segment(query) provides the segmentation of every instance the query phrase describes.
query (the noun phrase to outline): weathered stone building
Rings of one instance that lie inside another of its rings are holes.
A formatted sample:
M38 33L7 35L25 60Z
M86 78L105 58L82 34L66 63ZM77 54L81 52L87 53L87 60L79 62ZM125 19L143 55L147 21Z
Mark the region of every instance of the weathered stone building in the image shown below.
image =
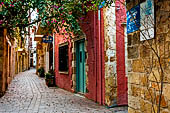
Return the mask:
M20 31L18 27L15 32L15 44L14 42L15 48L15 55L16 53L15 58L15 72L16 74L20 72L22 72L29 69L29 48L27 43L26 45L26 41L29 40L26 36L23 36L24 40L24 42L21 38Z
M52 63L53 57L53 48L52 44L41 43L43 42L41 41L39 42L37 42L37 48L36 52L37 54L37 59L36 63L37 61L36 68L37 70L42 67L44 68L46 74L47 73L48 73L49 70L52 69L53 61Z
M36 33L34 40L34 41L38 42L36 44L36 70L38 70L38 69L43 67L45 71L45 73L49 73L47 72L51 69L53 69L53 42L47 43L43 42L43 38L47 33L48 29L46 27L45 29L39 26Z
M104 9L104 21L105 43L105 52L106 50L105 57L105 89L105 98L106 98L105 100L108 106L109 105L113 104L114 100L116 101L117 95L117 84L116 61L116 21L115 7L108 8L108 7Z
M126 0L127 2L127 7L128 11L132 11L131 9L140 4L140 8L145 1L150 6L155 6L151 8L153 12L154 16L149 16L151 13L151 11L149 15L146 14L145 17L151 17L150 21L154 26L154 31L150 31L150 27L145 30L150 32L147 34L147 33L143 35L141 29L139 31L139 29L128 34L128 60L129 64L128 75L128 103L129 107L128 112L131 113L157 113L160 103L161 113L170 113L170 1L168 0L153 0L153 2L150 0L130 0ZM141 37L147 36L144 38L148 38L148 34L151 36L155 35L154 36L154 37L149 37L152 39L141 39ZM148 13L149 9L144 13ZM146 22L145 25L148 25L148 22ZM140 18L144 18L141 15L140 16ZM160 96L161 98L162 101L160 101ZM141 26L143 25L140 22ZM152 26L151 24L148 26Z
M15 74L15 47L14 42L16 41L12 40L9 40L11 37L7 35L7 30L1 28L0 31L0 55L1 53L0 58L0 96L2 96L5 92L8 86L13 78Z
M21 39L20 35L17 33L19 33L19 29L16 29L15 31L15 35L11 36L7 33L7 29L5 29L1 28L0 31L0 96L2 96L5 92L8 87L8 86L13 78L14 78L15 74L23 71L28 69L29 67L28 47L26 50L25 45L25 44Z
M126 61L125 57L127 56L126 39L126 25L125 27L126 19L126 15L125 11L126 11L125 7L121 2L124 2L123 0L120 2L118 1L117 1L110 6L112 7L108 7L104 8L104 13L103 11L104 17L104 34L105 42L104 40L105 52L105 101L106 105L110 106L113 105L126 105L127 103L127 79L126 75L127 73L125 71L127 66L125 61Z

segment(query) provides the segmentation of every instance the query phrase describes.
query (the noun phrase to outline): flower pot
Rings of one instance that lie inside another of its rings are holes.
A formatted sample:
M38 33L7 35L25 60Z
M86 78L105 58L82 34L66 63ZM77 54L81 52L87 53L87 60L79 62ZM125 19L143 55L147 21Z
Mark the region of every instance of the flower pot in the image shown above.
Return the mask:
M50 87L54 86L54 79L45 79L46 83L47 86Z

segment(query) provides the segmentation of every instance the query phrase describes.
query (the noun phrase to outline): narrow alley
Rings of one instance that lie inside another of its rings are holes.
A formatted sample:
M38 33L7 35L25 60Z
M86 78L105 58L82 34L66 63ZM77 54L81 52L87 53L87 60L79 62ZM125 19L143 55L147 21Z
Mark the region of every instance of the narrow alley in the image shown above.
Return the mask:
M0 113L170 113L170 18L170 0L0 0Z
M23 72L17 75L16 76L13 80L8 89L5 95L1 98L0 99L0 113L127 113L126 108L120 107L122 108L115 108L107 109L106 107L102 106L99 105L92 101L85 98L69 92L59 88L54 87L52 88L48 88L45 84L45 82L43 78L38 77L35 73L35 69L31 69L31 70Z

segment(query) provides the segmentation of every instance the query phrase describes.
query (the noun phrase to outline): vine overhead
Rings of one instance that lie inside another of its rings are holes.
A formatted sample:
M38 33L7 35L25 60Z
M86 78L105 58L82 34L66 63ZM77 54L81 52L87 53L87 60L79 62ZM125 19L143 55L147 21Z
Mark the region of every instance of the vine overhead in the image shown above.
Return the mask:
M70 34L71 32L75 34L79 34L81 31L79 24L78 24L80 20L83 20L83 16L90 10L96 10L103 0L3 0L0 4L0 27L6 28L10 31L13 31L14 28L18 27L23 30L25 28L32 25L37 23L40 22L43 27L47 27L51 29L56 29L57 32L61 31L58 29L63 28L64 28L66 32ZM36 12L37 17L33 20L30 19L30 17L33 12ZM105 1L107 5L108 4L112 4L110 3L114 1L112 0L110 1Z

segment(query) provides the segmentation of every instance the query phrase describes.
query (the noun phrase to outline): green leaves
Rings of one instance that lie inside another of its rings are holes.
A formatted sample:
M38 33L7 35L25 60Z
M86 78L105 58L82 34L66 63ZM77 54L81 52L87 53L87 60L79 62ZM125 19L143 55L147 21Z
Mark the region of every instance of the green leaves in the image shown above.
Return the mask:
M92 10L96 10L100 4L103 0L8 0L1 3L0 2L2 9L1 7L0 16L0 21L1 19L0 27L5 27L8 29L12 29L18 27L25 29L24 28L34 24L38 22L41 22L42 26L49 28L49 32L50 32L55 28L57 32L60 32L59 28L63 28L67 34L71 34L70 32L74 33L74 35L78 35L81 31L78 21L79 21L81 16L82 18L86 13L87 11ZM33 12L37 12L38 18L32 21L29 20ZM106 3L107 5L114 1L115 0L107 0Z

